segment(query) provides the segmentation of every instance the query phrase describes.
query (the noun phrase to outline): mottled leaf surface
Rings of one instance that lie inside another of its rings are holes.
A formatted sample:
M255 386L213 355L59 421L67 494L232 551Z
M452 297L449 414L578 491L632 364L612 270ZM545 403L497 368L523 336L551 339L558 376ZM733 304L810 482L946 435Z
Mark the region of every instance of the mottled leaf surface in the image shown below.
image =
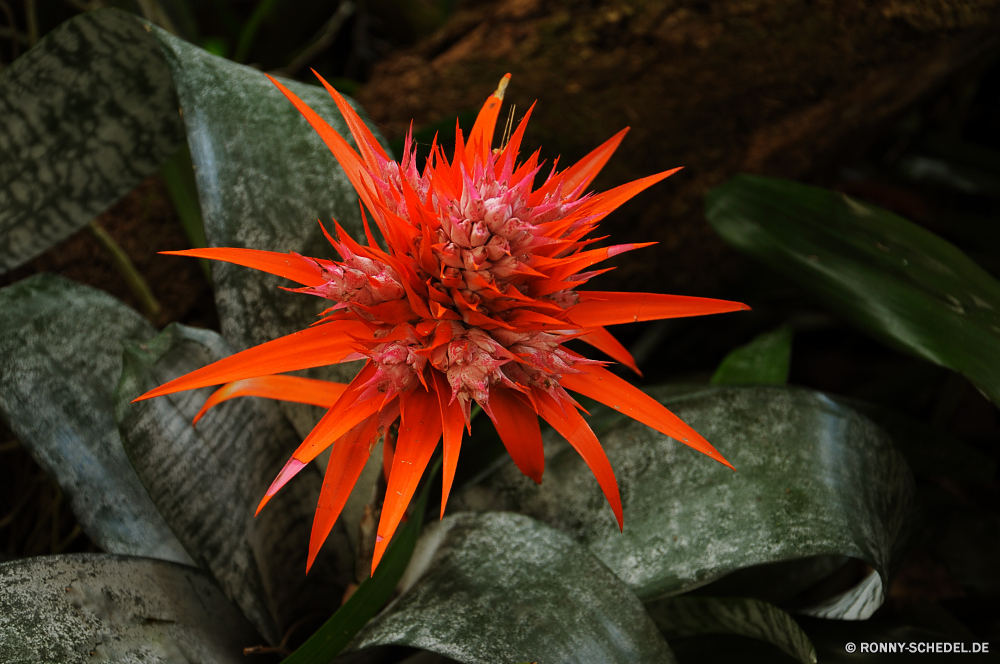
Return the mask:
M664 634L669 639L712 634L736 634L772 643L803 664L816 664L817 659L815 650L809 638L790 615L773 605L756 599L741 598L676 597L655 601L646 605L647 611Z
M710 191L706 200L708 220L728 243L768 265L812 293L834 312L891 346L962 373L992 400L1000 405L1000 283L953 245L912 223L886 211L835 192L778 179L741 175Z
M712 384L772 384L779 385L787 383L791 359L792 329L786 325L775 330L761 334L749 343L730 352L719 365L711 380Z
M178 664L239 664L246 661L241 649L259 643L260 638L235 607L230 604L204 572L191 567L158 560L103 554L77 554L24 559L0 564L0 660L7 664L81 664L95 662L142 662Z
M332 229L332 218L363 241L357 195L328 148L302 116L262 72L213 55L154 27L151 32L161 46L176 82L194 167L205 232L209 246L239 247L281 252L294 251L308 256L339 258L322 234L317 219ZM223 335L238 351L301 329L314 322L316 314L332 304L317 297L280 291L279 286L299 286L281 278L227 263L213 262L213 284ZM284 83L346 138L351 136L333 100L323 88L283 79ZM314 426L322 412L314 407L298 404L281 405L303 437ZM347 382L361 366L353 363L306 372L310 377Z
M138 19L121 11L83 14L57 27L17 60L0 71L0 201L0 274L21 264L72 234L151 174L182 144L184 132L172 78L159 48Z
M315 468L307 468L279 492L255 520L254 512L265 491L299 443L296 433L272 401L253 398L236 399L216 407L193 429L191 420L213 388L194 390L131 404L131 400L155 386L228 355L232 350L218 334L174 324L150 342L131 346L124 353L122 377L115 394L115 414L125 448L137 472L163 516L196 562L216 578L221 588L266 638L276 643L295 621L309 614L329 615L337 606L354 564L343 533L334 533L329 551L321 554L307 579L304 570L312 518L322 480Z
M637 598L600 561L565 535L524 515L505 513L459 514L448 517L423 536L406 575L416 578L393 604L371 621L350 646L355 650L378 645L405 645L432 651L467 664L493 664L497 662L580 663L602 662L635 663L674 662L671 651Z
M137 555L188 563L192 562L153 504L125 454L113 416L113 393L121 372L121 358L124 344L153 338L155 330L141 315L106 293L53 275L39 274L0 290L0 416L41 466L63 489L80 524L94 542L108 552Z
M619 482L624 512L624 533L620 533L594 478L575 451L555 435L548 436L544 482L537 487L504 458L494 472L454 497L455 509L514 510L549 523L585 545L645 601L680 593L736 570L758 564L822 555L846 555L863 560L880 572L877 593L867 605L870 610L882 601L883 589L908 534L914 507L913 481L907 466L885 433L870 420L816 392L788 387L706 387L700 392L664 399L656 388L648 391L715 445L737 469L735 473L650 428L623 417L598 433Z

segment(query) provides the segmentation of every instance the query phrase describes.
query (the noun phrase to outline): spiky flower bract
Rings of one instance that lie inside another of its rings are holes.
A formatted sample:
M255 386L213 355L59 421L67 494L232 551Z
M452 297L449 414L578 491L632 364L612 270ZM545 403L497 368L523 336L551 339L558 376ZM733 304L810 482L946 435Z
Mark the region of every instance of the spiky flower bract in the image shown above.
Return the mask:
M541 186L533 186L541 167L537 151L522 163L516 162L531 108L502 147L492 150L494 130L509 74L484 105L467 139L457 127L455 152L450 161L436 139L421 173L409 134L401 162L391 160L358 115L326 81L322 81L342 113L359 149L355 151L334 129L278 81L271 79L320 135L339 162L381 234L387 249L380 248L362 211L368 244L362 247L337 224L335 238L326 234L342 261L233 248L200 249L168 253L227 261L284 277L302 285L294 290L334 301L313 326L231 356L149 391L142 399L223 383L198 415L230 397L253 395L320 405L329 410L295 452L266 493L260 507L319 453L333 445L310 538L309 566L340 513L378 437L398 423L372 566L376 567L400 521L439 440L443 440L442 516L474 401L489 415L516 466L536 483L542 480L544 457L538 417L543 418L579 452L593 472L621 527L624 519L612 466L570 393L586 394L728 465L704 438L648 395L604 368L607 363L584 358L563 345L578 338L638 372L632 356L605 328L615 324L734 311L748 308L740 303L684 296L575 290L601 271L592 269L604 259L648 245L629 244L589 249L599 238L589 237L604 217L643 190L671 175L677 168L599 193L584 193L625 136L626 128L567 170L552 168ZM277 374L364 358L361 372L346 386Z

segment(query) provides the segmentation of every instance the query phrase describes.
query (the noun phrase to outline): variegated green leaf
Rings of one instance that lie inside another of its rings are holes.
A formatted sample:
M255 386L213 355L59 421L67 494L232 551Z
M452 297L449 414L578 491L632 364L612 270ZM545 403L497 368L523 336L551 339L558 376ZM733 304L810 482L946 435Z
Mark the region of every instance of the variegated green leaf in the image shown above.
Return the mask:
M355 650L378 645L405 645L432 651L467 664L494 664L498 662L581 662L651 663L675 661L670 650L637 598L600 561L565 535L537 521L518 514L492 513L479 515L461 514L448 517L424 534L402 583L405 589L399 598L364 628L350 647Z
M715 634L736 634L772 643L803 664L816 664L817 660L815 649L809 638L790 615L773 605L759 600L745 598L676 597L655 601L646 605L647 611L668 639Z
M620 532L599 488L578 454L554 434L548 437L545 473L541 487L524 477L508 459L502 459L496 471L451 499L454 509L518 511L553 525L588 547L644 601L678 594L740 569L758 564L823 555L846 555L864 560L879 573L835 616L858 619L866 617L882 603L888 578L907 539L914 508L913 480L904 461L884 432L868 419L820 394L803 389L768 387L704 387L702 391L660 400L711 442L738 469L736 473L645 426L621 416L598 433L616 474L624 508L624 532Z
M307 468L277 494L256 519L253 514L265 491L300 441L273 401L247 398L229 401L213 409L194 428L190 421L213 389L195 390L135 403L131 400L153 387L230 354L230 348L218 334L174 324L150 342L129 346L124 355L122 377L115 394L115 414L127 453L155 504L192 557L216 578L224 593L236 604L269 641L276 643L293 623L311 614L320 621L335 610L353 571L353 554L345 548L346 536L337 531L306 578L305 565L312 518L322 480L315 468Z
M78 554L35 558L0 563L0 660L7 664L88 664L92 662L161 662L167 664L239 664L246 661L241 649L260 643L260 638L242 615L222 595L208 575L192 567L151 559L103 554Z
M113 393L121 372L121 357L125 343L146 341L155 335L155 329L137 312L105 293L53 275L41 274L0 289L0 416L43 468L69 497L71 506L84 531L105 551L191 563L190 559L153 504L125 454L113 416Z

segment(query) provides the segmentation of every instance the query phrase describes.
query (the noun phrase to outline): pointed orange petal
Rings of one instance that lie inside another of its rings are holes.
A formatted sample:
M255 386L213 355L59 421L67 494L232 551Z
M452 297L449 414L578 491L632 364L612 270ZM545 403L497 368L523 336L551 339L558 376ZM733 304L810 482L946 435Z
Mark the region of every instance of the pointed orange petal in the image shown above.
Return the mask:
M380 163L374 156L379 155L383 161L391 161L371 131L350 104L321 76L313 68L312 73L318 78L337 105L358 145L363 157L369 168L375 170L380 167Z
M291 102L309 123L332 152L365 205L375 214L379 209L369 194L369 190L374 190L366 165L340 134L335 130L321 117L292 92L270 75L264 74Z
M158 252L164 254L218 260L258 270L293 280L305 286L318 286L326 283L318 266L310 265L310 260L290 254L250 249L228 248L202 248L186 250Z
M334 443L322 486L311 531L306 572L311 568L320 549L328 536L341 512L370 455L371 444L378 431L378 418L373 416L361 422Z
M382 457L383 473L384 480L388 483L391 472L392 463L395 452L395 444L397 432L391 430L387 430L384 437L383 444L383 453Z
M349 387L341 399L319 422L293 454L293 458L305 463L310 462L331 444L365 419L379 412L382 402L382 398L376 397L361 401L357 401L357 397Z
M582 183L581 194L599 173L619 146L624 137L630 129L626 127L620 131L568 169L562 175L563 185L562 190L563 194L568 196L575 191ZM574 200L579 194L569 199Z
M733 468L712 445L697 432L658 402L634 386L601 367L593 365L578 364L574 367L582 370L585 374L564 374L560 382L563 388L585 395L609 406L709 456L727 466Z
M642 373L637 366L634 359L626 348L609 332L604 327L599 327L580 337L580 340L585 342L603 352L610 357L633 370L636 374L642 377Z
M579 303L568 309L568 317L573 323L582 327L594 327L660 319L697 316L751 309L747 305L737 302L707 298L666 294L587 291L579 291Z
M443 435L443 467L441 509L441 518L443 519L447 502L453 482L459 456L465 423L463 410L458 400L450 400L451 390L446 378L440 371L432 370L436 390L441 414Z
M547 392L535 389L534 394L539 406L541 416L574 447L594 474L616 517L620 530L623 529L623 515L619 489L610 463L595 434L573 405L569 404L560 405Z
M213 393L194 417L192 424L196 424L210 408L236 397L252 396L299 403L304 403L329 408L335 404L347 388L347 384L290 376L277 375L252 378L229 383Z
M173 380L140 396L134 402L186 390L227 383L234 381L338 363L355 350L356 337L373 338L373 334L363 322L345 320L328 323L290 334L233 355Z
M490 392L489 407L487 412L491 417L506 449L521 472L537 483L541 483L544 470L544 456L541 435L536 412L513 391L507 388L495 387Z
M378 527L372 566L374 572L414 493L421 477L441 436L442 426L440 411L435 391L427 391L418 387L401 395L401 420L391 473Z
M481 163L485 163L492 146L493 137L496 123L506 88L509 83L511 76L508 72L501 80L496 91L487 99L479 113L469 136L466 148L466 158L469 164L473 163L473 157L478 154Z
M677 172L682 169L679 167L656 174L628 183L624 184L595 196L582 206L577 212L582 215L594 215L598 218L594 222L610 213L647 188Z

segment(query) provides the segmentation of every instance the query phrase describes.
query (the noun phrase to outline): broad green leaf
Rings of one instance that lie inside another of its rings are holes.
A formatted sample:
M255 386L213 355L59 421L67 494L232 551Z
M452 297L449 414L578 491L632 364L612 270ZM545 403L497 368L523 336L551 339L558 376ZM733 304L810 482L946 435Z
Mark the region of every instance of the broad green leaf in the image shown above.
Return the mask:
M77 554L29 558L0 564L0 660L7 664L87 664L93 662L168 662L172 664L245 664L242 648L260 643L260 638L243 616L230 604L204 572L188 566L153 559L103 554Z
M408 521L387 549L372 577L364 581L330 619L290 656L284 660L284 664L325 664L331 661L388 601L407 568L414 550L423 522L430 486L441 465L440 458L427 475L427 479Z
M188 138L208 246L239 247L281 252L292 251L313 257L338 258L316 222L320 219L332 232L334 219L359 239L363 239L357 195L325 144L281 92L260 71L212 55L153 26L150 33L161 47L176 84ZM317 297L283 291L278 287L298 284L251 269L213 261L212 279L223 336L238 351L307 327L330 303ZM283 79L284 83L347 139L351 136L332 98L320 87ZM322 413L314 407L298 404L281 404L302 437L310 431ZM360 366L355 363L306 371L310 377L341 381L349 380Z
M647 611L668 640L685 637L713 634L736 634L772 643L803 664L817 664L816 652L809 638L790 615L771 604L759 600L744 598L677 597L655 601L646 605Z
M164 58L140 21L124 12L109 11L82 15L54 29L21 57L0 72L0 141L3 157L0 161L0 274L27 261L75 232L149 175L182 144L184 136L175 89Z
M113 393L121 372L121 355L125 343L143 341L155 336L155 329L137 312L105 293L53 275L40 274L0 289L0 416L43 468L70 498L70 504L82 528L104 551L192 563L153 504L125 454L113 416Z
M158 385L228 355L231 349L217 333L174 324L150 342L128 346L124 354L122 376L115 393L115 415L126 451L159 511L196 562L216 578L221 588L268 640L276 644L291 625L308 614L330 615L336 607L353 569L352 553L343 546L347 537L335 531L326 554L321 554L307 579L305 565L312 517L322 480L315 468L307 468L277 494L256 519L253 515L265 491L300 442L295 432L273 402L260 399L235 399L213 409L193 428L190 422L213 388L205 388L134 403L132 399Z
M537 487L505 459L492 474L453 497L455 509L518 511L551 524L588 547L644 601L679 594L739 569L761 564L824 555L845 555L861 559L878 571L878 583L867 588L869 596L837 617L866 618L882 601L887 581L907 538L914 507L913 480L904 461L883 430L864 417L819 393L788 387L705 387L699 392L663 399L658 388L648 391L715 445L737 469L736 473L661 434L623 416L598 434L617 476L624 510L624 532L620 532L591 472L571 447L552 433L548 436L544 482Z
M1000 404L1000 283L951 244L896 215L838 193L778 179L741 175L710 191L706 200L708 220L727 242L788 277L841 316L891 346L963 374L994 402Z
M176 153L161 166L160 174L189 243L194 248L202 248L207 246L194 172L189 149L185 143ZM207 278L211 278L210 262L205 259L198 259Z
M565 535L526 516L510 513L454 514L427 531L419 544L407 576L412 578L401 596L363 630L351 645L352 651L378 645L405 645L432 651L467 664L506 662L674 662L671 651L637 598L600 561Z
M791 356L792 329L786 325L775 330L759 335L749 343L730 352L720 364L711 380L711 384L768 384L781 385L787 383Z

